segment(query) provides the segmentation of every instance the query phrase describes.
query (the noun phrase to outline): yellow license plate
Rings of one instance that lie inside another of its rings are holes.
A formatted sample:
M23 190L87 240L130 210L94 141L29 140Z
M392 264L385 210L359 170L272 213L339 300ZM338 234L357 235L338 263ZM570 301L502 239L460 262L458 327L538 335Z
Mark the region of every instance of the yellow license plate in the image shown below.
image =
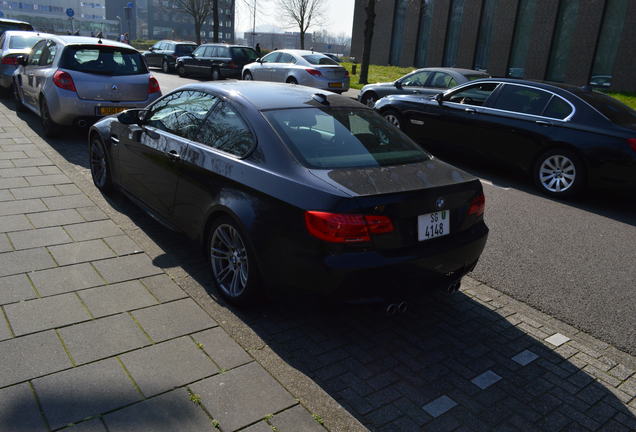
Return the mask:
M99 112L98 110L99 115L108 115L117 114L130 108L128 107L117 107L111 106L113 107L105 106L101 106L103 107L99 107Z
M329 83L329 87L332 88L340 88L342 87L342 83L340 82L331 82L333 83Z

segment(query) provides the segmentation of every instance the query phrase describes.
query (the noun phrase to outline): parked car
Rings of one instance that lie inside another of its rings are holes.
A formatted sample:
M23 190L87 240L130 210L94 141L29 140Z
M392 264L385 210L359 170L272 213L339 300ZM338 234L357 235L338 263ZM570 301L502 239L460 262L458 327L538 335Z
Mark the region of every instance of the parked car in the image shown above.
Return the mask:
M469 81L491 77L486 73L474 70L454 68L423 68L414 71L392 82L388 82L365 85L361 90L358 97L360 101L368 106L372 107L378 99L388 95L397 94L418 94L431 96Z
M61 125L77 125L82 127L101 117L117 113L130 108L147 106L151 102L161 96L160 87L156 79L148 71L140 53L130 46L122 43L94 38L74 36L50 36L36 43L28 56L19 56L20 65L14 76L14 94L18 110L29 109L40 117L44 133L48 136L55 135Z
M464 154L483 158L527 172L541 191L554 197L569 197L589 185L617 188L636 188L636 112L614 98L585 88L510 79L488 79L468 83L431 98L408 96L389 96L378 101L375 108L390 122L435 153Z
M146 51L142 53L147 66L152 67L160 67L164 73L169 73L175 69L177 58L191 54L197 47L197 44L193 42L180 42L169 40L163 40L158 42Z
M226 78L241 78L241 71L244 65L250 63L256 59L258 55L254 49L246 46L222 44L202 44L190 54L177 58L177 72L182 77L190 75L209 77L213 80L218 80Z
M11 30L30 31L34 30L33 26L29 23L24 21L14 20L12 19L0 18L0 36L6 31Z
M13 83L13 75L18 66L18 57L21 55L28 55L35 43L45 38L53 36L45 33L37 33L30 31L20 31L10 30L4 32L0 38L0 88L6 92L10 91Z
M305 50L278 50L270 53L243 68L243 80L252 80L280 82L291 84L298 84L339 93L349 90L350 80L348 71L336 62L323 54Z
M387 274L396 277L411 272L426 279L421 282L435 280L457 288L460 278L474 267L486 243L488 229L483 221L484 199L480 182L464 172L434 158L368 108L345 97L305 87L271 83L229 81L186 85L159 99L144 110L130 110L98 121L89 131L91 171L95 185L106 193L116 185L157 219L204 244L213 278L221 294L236 304L251 300L264 285L331 294L347 291L352 280L361 275ZM394 293L396 286L382 286L385 295Z

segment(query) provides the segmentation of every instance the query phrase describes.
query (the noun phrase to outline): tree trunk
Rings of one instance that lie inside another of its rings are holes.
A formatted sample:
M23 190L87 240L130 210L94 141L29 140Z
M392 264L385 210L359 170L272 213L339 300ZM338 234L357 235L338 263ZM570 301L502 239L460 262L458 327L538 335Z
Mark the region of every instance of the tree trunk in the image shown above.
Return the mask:
M368 73L374 27L375 15L375 0L368 0L366 11L367 18L365 23L364 40L362 59L359 81L360 84L368 84Z
M305 43L304 45L305 37L305 33L301 28L300 33L300 49L303 50L305 49Z
M213 0L213 23L214 21L213 28L213 39L214 43L219 42L219 30L220 26L219 19L219 0Z
M194 22L195 34L197 46L201 44L201 31L202 23L195 19Z

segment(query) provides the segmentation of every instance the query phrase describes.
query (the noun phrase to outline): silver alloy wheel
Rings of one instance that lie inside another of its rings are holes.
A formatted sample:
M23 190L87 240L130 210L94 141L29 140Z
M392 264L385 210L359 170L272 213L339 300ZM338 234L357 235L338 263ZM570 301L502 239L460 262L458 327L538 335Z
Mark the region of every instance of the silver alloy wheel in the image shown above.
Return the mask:
M377 100L373 95L368 95L370 96L366 96L365 101L365 105L366 105L371 108L373 108Z
M219 70L215 68L215 69L212 70L212 80L214 80L215 81L220 79L220 75Z
M222 291L230 297L239 297L245 290L248 282L249 270L247 251L239 232L232 226L228 224L220 224L213 233L210 245L210 252L212 269L216 281Z
M560 193L564 192L571 188L575 182L576 178L576 168L574 162L566 156L556 154L550 156L543 161L539 169L539 180L541 184L547 191Z
M99 188L103 188L106 184L107 180L107 163L103 148L99 142L95 140L91 146L90 163L92 176L95 183Z
M386 114L384 117L388 122L395 126L395 127L400 128L400 122L398 118L395 114L389 113L390 114Z
M162 62L162 72L167 73L169 73L169 66L166 60L164 59Z
M253 76L252 75L249 71L245 73L243 79L246 80L253 80Z

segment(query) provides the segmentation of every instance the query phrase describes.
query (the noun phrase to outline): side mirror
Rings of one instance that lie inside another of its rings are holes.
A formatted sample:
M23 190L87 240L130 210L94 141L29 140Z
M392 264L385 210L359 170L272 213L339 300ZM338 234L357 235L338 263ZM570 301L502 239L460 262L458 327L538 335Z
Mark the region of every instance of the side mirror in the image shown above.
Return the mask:
M434 98L438 103L441 106L443 103L444 98L444 94L442 93L437 93Z
M123 124L130 125L134 124L141 125L145 123L147 115L148 115L149 111L145 109L130 109L120 113L117 117L118 121Z
M151 50L151 52L155 50L155 48L154 47L150 47L149 50L150 52Z
M28 56L23 55L19 55L18 57L17 55L16 61L19 65L26 66L28 61Z
M262 65L262 58L260 57L256 59L255 62L261 63Z
M402 89L403 87L402 83L400 82L402 81L397 80L394 82L394 86L399 89Z

